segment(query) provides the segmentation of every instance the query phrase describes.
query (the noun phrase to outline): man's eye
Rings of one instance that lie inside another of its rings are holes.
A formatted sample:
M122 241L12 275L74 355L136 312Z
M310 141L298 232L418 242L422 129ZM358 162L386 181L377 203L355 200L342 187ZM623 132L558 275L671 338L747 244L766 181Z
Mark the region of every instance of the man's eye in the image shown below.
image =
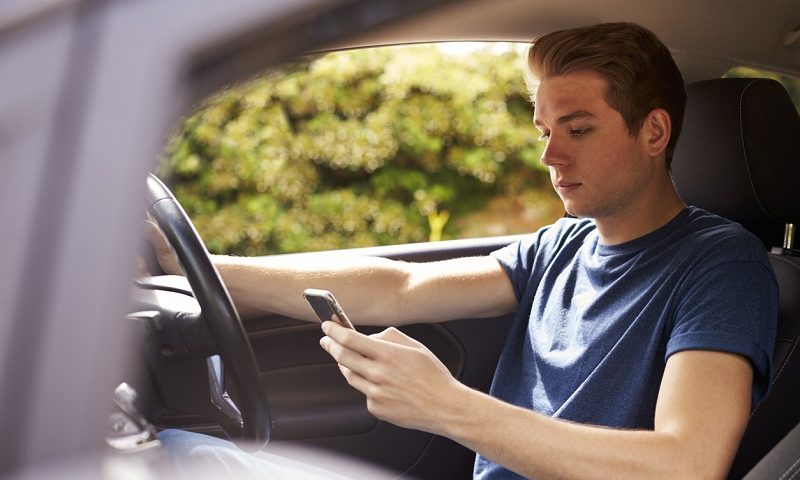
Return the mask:
M570 129L569 132L570 136L579 137L583 136L591 131L593 129L586 127L588 128L578 128Z
M541 133L537 140L540 141L547 141L549 138L550 134L548 133Z

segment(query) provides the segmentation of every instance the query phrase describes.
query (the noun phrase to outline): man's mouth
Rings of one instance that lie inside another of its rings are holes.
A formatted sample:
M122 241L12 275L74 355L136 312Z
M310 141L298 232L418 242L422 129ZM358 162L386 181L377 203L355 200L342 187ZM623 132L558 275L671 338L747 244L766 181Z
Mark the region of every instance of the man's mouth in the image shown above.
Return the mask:
M569 193L573 191L582 184L581 183L561 180L554 183L556 190L560 193Z

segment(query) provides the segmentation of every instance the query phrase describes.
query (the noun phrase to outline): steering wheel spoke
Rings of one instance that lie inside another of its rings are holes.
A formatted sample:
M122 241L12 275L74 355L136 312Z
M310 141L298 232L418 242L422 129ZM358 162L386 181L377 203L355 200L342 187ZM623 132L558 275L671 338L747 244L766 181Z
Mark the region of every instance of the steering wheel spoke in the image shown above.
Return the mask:
M218 423L224 423L230 425L230 428L242 430L244 423L240 410L226 391L224 373L224 363L219 355L213 355L208 357L206 361L208 374L209 388L212 403L222 417Z

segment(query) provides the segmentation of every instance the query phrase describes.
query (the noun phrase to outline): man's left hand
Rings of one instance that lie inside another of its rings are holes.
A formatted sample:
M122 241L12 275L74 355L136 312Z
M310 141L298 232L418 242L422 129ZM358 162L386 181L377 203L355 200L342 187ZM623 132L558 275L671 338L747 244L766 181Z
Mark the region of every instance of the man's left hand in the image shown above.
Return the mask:
M368 410L377 417L403 427L423 430L435 433L441 428L437 425L446 417L447 405L464 386L456 380L438 358L422 344L392 327L379 333L368 336L328 321L322 327L326 336L320 340L320 344L337 362L341 371L348 383L366 396Z

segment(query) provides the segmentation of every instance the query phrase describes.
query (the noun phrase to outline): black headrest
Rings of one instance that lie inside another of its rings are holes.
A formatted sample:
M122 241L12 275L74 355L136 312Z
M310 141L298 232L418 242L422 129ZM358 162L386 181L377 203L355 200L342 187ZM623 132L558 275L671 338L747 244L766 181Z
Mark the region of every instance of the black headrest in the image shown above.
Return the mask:
M773 80L726 78L693 83L687 87L687 103L681 136L676 146L672 164L673 178L680 197L686 202L738 222L755 232L768 246L779 244L785 223L800 223L800 118L789 96L781 84Z

